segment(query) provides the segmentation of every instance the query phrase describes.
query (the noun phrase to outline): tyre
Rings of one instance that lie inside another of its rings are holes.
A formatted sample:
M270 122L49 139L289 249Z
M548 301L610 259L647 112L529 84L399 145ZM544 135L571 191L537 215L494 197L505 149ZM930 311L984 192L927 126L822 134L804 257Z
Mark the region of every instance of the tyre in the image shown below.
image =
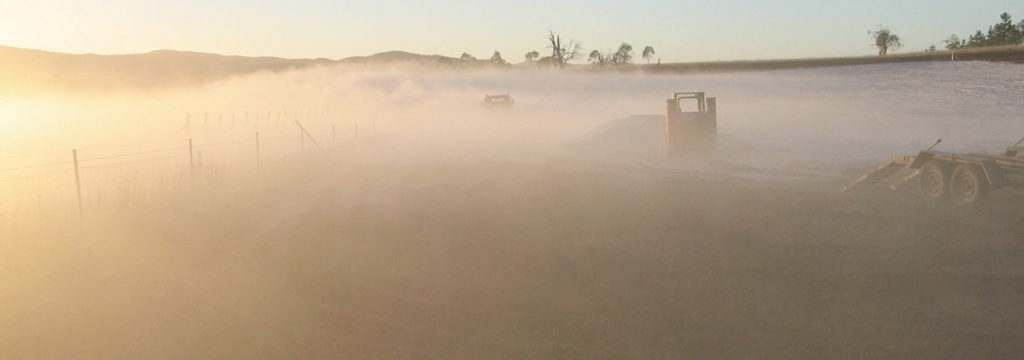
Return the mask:
M938 201L947 198L949 194L949 183L950 175L946 167L941 162L934 160L929 160L920 168L919 185L921 196L925 199L931 201Z
M990 187L987 178L978 166L964 164L960 164L954 170L950 178L950 197L954 202L965 205L977 203L985 198L990 191Z

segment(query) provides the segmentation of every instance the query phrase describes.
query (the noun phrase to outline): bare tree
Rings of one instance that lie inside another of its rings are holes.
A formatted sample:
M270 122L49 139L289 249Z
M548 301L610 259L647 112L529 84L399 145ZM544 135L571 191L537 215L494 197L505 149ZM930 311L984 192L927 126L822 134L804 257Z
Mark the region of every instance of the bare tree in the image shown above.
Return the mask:
M580 57L583 50L579 41L570 40L567 44L563 44L559 36L549 31L548 46L552 51L551 60L554 66L558 68L563 68L567 63Z
M902 47L902 42L899 36L893 33L887 28L883 26L879 26L877 30L868 32L874 39L874 46L878 48L879 51L879 55L886 55L890 49L894 51Z
M525 60L528 62L537 61L539 58L539 52L538 52L534 50L525 54Z
M655 51L653 47L651 46L645 46L645 47L642 52L642 57L646 60L649 65L652 58L654 54L655 56Z

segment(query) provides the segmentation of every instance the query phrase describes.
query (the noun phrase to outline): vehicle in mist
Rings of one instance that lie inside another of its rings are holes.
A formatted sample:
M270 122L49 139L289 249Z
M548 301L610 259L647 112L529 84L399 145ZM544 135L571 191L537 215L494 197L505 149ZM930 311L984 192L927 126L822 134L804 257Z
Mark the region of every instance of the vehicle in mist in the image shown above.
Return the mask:
M485 95L482 104L485 108L495 110L495 109L506 110L511 109L514 104L514 100L510 94L501 94L499 95Z
M950 200L957 204L965 205L974 204L985 199L989 193L1004 187L1024 190L1024 158L1017 156L1023 149L1019 146L1024 140L1022 139L999 154L993 154L980 152L954 153L932 150L943 141L939 139L929 147L915 156L899 155L858 178L841 190L846 191L863 186L868 186L885 180L899 173L897 181L889 183L888 188L895 190L905 183L914 179L918 180L918 191L923 199L931 201Z

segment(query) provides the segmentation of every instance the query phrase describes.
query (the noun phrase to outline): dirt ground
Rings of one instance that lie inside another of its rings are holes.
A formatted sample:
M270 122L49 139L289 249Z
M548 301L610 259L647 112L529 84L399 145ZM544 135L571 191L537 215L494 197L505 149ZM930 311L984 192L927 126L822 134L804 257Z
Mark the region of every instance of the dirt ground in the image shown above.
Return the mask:
M716 179L667 170L552 160L532 162L490 161L417 164L339 162L328 176L317 176L323 169L305 169L277 181L208 194L184 196L151 208L136 209L87 225L54 243L26 247L7 242L6 278L0 290L0 357L17 358L461 359L906 358L1018 358L1024 347L1024 213L1019 196L1001 194L984 206L963 208L924 203L909 195L887 192L839 193L840 180L830 179L769 183L723 177Z

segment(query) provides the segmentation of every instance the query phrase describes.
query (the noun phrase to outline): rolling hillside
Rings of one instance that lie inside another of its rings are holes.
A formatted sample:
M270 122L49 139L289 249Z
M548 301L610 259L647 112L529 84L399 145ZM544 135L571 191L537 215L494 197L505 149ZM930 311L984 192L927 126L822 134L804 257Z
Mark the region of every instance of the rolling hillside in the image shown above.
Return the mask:
M53 89L76 92L127 89L153 89L195 85L240 75L263 71L277 72L325 65L348 64L360 65L412 63L430 66L466 64L455 58L438 55L423 55L400 51L392 51L337 60L325 59L291 59L272 57L229 56L206 53L162 50L141 54L116 55L68 54L0 46L0 93L29 93ZM577 64L572 69L589 72L643 71L657 73L688 73L754 71L909 62L949 61L952 55L947 51L937 51L878 56L840 57L828 58L727 61L605 67ZM1024 45L958 50L958 60L1024 63ZM481 65L487 62L475 62L470 65Z
M427 56L395 51L364 57L355 57L341 60L319 59L289 59L273 57L258 57L228 56L204 53L162 50L141 54L115 55L68 54L0 46L0 92L31 92L49 89L80 91L123 89L147 89L194 85L238 75L264 71L278 72L315 66L348 63L388 63L402 61L435 64L445 58L437 55Z

